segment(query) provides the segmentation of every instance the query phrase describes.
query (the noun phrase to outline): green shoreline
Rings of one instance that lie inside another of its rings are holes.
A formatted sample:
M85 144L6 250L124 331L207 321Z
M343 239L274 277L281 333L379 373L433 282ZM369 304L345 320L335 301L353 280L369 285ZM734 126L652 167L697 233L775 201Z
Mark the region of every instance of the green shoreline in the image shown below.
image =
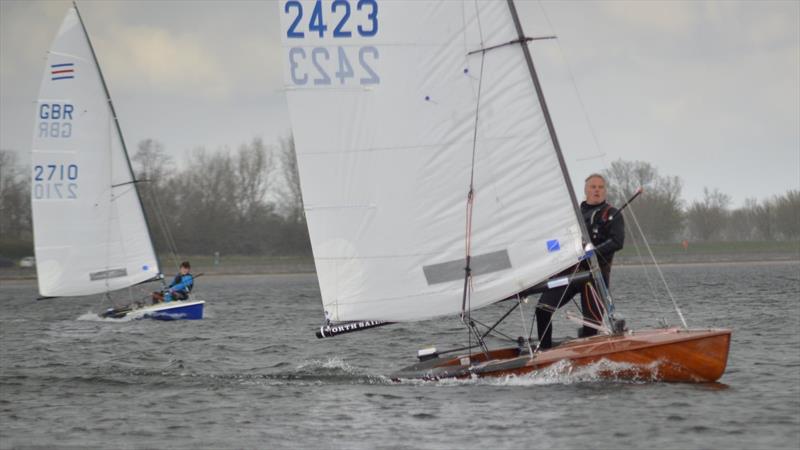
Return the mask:
M651 248L660 266L710 264L742 264L791 263L800 265L800 242L783 242L781 243L706 243L690 244L688 249L684 250L680 244L655 244ZM209 276L270 275L311 274L315 273L314 261L310 256L276 257L234 255L221 257L218 264L214 264L213 257L196 255L179 258L191 261L194 273ZM653 264L652 260L647 254L647 250L640 245L641 259L638 255L634 246L628 246L615 256L615 267L633 267ZM34 280L36 276L35 268L10 267L12 268L0 268L0 281L18 280ZM162 268L168 276L175 271L173 265L177 267L179 261L171 257L161 257Z

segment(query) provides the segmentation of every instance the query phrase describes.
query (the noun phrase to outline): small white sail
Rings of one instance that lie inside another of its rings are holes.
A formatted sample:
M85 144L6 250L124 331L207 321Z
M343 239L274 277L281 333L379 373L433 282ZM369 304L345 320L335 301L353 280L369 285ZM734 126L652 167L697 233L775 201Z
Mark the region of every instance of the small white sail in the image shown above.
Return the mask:
M482 307L514 294L576 263L582 255L580 227L519 42L482 53L468 53L519 39L506 1L335 1L280 1L285 81L305 208L324 308L332 321L367 320L408 321L461 312L464 281L467 196L473 164L473 139L476 135L474 169L475 195L471 237L472 275L471 309Z
M128 159L90 43L75 8L71 8L67 14L49 52L37 104L32 147L32 208L39 291L42 296L69 296L93 294L127 287L152 278L160 272Z

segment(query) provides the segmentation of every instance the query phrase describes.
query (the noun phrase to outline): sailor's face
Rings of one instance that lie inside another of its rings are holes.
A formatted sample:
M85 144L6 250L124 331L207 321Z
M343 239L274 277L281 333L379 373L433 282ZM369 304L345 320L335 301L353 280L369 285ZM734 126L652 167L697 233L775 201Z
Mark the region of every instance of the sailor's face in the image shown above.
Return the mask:
M603 203L606 199L607 193L605 183L602 178L596 177L592 177L585 183L585 192L586 202L590 205L597 205Z
M185 267L180 267L180 272L182 275L186 275L189 271L189 269Z

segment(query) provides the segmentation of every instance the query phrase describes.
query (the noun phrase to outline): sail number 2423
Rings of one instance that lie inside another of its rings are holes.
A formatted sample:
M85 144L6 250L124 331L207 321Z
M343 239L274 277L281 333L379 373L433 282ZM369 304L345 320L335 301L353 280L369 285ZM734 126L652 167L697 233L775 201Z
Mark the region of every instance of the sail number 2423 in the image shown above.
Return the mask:
M378 0L320 0L312 1L286 0L281 7L284 19L286 41L290 44L298 44L287 49L287 55L291 83L297 86L364 85L372 85L380 83L380 77L376 65L380 57L379 48L369 45L354 45L346 39L362 39L375 37L379 32ZM322 39L327 45L314 45Z

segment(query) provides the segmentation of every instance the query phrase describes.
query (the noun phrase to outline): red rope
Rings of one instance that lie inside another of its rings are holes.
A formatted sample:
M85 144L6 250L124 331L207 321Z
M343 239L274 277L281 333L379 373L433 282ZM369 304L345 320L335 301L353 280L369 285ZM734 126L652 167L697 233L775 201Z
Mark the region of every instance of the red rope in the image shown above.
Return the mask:
M471 253L471 238L472 220L473 200L474 198L472 189L468 194L468 199L467 203L466 216L465 245L466 256L469 257Z
M590 288L590 283L585 283L583 293L585 299L585 303L588 309L589 314L594 320L599 322L599 318L598 318L592 305L594 302L592 297L590 297L591 293Z
M589 308L593 318L599 323L597 324L602 324L602 318L605 313L605 309L603 304L599 300L599 296L597 292L591 283L586 283L585 289L591 292L591 297L588 296L589 292L587 292L587 305ZM597 306L597 310L600 314L600 318L595 314L594 310L591 306L592 302Z
M473 190L471 188L468 194L467 209L465 245L466 258L469 258L471 254L472 221L474 200ZM467 295L467 299L471 301L471 296L469 295L473 290L473 279L470 272Z

